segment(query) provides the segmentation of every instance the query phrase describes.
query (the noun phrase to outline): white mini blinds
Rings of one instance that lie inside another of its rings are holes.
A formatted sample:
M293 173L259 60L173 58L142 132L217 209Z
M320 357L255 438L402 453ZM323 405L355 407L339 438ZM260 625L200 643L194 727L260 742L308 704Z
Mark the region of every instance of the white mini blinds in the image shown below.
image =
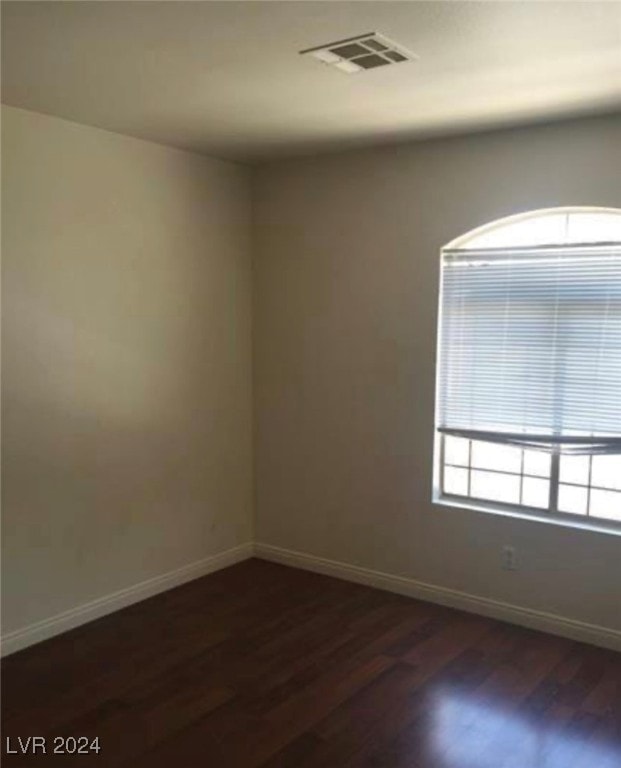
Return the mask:
M437 427L442 434L566 453L621 453L621 242L444 249L442 256L442 277L440 310Z

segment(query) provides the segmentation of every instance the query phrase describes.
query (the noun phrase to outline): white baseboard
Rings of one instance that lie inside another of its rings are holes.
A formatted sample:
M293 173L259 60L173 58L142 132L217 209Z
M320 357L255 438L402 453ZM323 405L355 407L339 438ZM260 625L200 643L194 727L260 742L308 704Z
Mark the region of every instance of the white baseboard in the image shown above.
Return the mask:
M438 604L538 630L548 633L614 650L621 651L621 631L587 623L545 612L535 610L426 583L413 579L389 574L282 548L255 542L254 551L256 556L263 559L335 577Z
M331 576L485 616L621 652L621 632L616 630L459 591L422 582L414 579L385 573L261 543L246 543L74 608L2 636L0 653L4 656L187 582L255 556L267 560Z
M253 544L246 543L209 557L155 577L73 608L69 610L2 636L1 641L1 655L4 656L71 629L167 590L213 572L247 559L253 556Z

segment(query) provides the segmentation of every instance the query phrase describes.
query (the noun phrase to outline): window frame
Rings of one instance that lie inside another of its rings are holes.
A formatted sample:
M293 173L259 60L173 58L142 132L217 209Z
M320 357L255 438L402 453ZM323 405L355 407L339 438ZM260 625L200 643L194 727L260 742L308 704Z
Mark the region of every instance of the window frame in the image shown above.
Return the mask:
M529 517L563 520L570 524L579 522L581 527L610 527L621 535L621 521L589 514L590 490L599 490L617 493L621 503L621 490L592 485L590 481L594 454L585 454L589 459L589 484L573 483L560 480L560 467L561 453L559 449L550 453L550 472L547 476L512 472L484 467L477 467L449 464L444 455L446 435L439 434L439 492L434 501L442 503L448 500L454 505L472 508L483 508L487 511L492 512L499 508L506 512L516 512ZM548 507L537 507L526 504L497 501L471 495L463 495L446 491L444 487L444 475L447 467L484 472L510 475L521 480L525 477L550 483ZM587 510L585 514L565 512L558 509L558 491L561 484L585 489L587 496ZM477 442L469 438L470 443Z
M433 484L432 502L441 506L463 508L497 515L515 517L621 536L621 520L590 515L591 474L594 454L589 454L589 476L587 485L575 484L587 491L587 504L585 514L558 511L558 497L561 483L560 478L561 448L550 452L550 476L537 478L549 481L548 508L480 498L470 495L470 485L466 496L445 491L444 480L447 464L445 460L445 444L447 436L438 430L439 382L438 374L441 350L440 340L441 306L442 297L440 292L438 307L436 342L436 409L434 423ZM549 216L566 215L566 233L569 227L569 217L573 214L611 214L621 219L621 209L590 207L565 207L544 209L506 217L482 226L451 241L440 251L457 248L482 247L475 244L480 237L520 222L526 223ZM472 448L473 438L469 438L469 464L467 468L469 479L472 471ZM514 472L505 473L520 478L521 485L524 477L523 467L519 475ZM621 502L621 490L602 488L618 493ZM502 470L490 470L502 474Z

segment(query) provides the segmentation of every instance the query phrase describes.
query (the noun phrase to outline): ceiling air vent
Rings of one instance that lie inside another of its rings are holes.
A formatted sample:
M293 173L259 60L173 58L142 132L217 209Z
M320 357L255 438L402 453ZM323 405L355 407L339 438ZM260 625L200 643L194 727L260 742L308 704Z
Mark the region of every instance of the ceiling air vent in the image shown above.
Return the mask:
M366 34L299 51L303 55L310 55L322 62L334 66L344 72L351 74L380 67L392 65L417 59L417 56L400 45L377 33Z

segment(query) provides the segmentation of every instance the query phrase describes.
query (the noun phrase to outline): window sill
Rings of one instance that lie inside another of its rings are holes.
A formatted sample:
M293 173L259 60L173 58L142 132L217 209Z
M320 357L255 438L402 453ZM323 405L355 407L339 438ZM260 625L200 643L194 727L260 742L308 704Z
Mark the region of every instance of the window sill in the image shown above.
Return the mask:
M554 515L534 510L525 510L514 506L475 501L461 497L434 493L432 500L434 504L450 508L459 508L499 516L509 517L568 528L583 530L591 532L621 537L621 523L609 522L602 519L574 519L575 516L560 514Z

